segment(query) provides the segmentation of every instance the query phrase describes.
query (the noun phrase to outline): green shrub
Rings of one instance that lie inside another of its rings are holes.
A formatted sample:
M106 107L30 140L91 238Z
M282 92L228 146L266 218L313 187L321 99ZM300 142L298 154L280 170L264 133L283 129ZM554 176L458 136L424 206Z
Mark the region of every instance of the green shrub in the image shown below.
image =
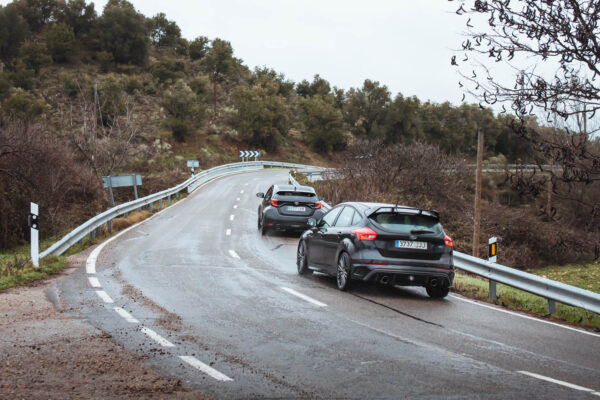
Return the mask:
M192 131L192 125L187 121L183 120L173 117L169 117L164 120L163 125L166 128L170 130L175 140L179 142L185 142L187 138L191 135Z
M22 61L31 69L33 69L36 75L39 73L39 69L43 66L51 64L52 60L50 56L47 52L46 44L31 40L26 40L21 46L19 51Z
M33 122L38 117L44 113L46 109L46 104L43 100L38 100L34 95L22 89L14 89L8 97L2 103L4 112L8 114L12 118L20 120L27 124Z
M113 64L114 60L114 58L112 54L108 52L104 51L101 51L96 53L95 57L99 64L100 64L100 68L101 72L106 73L110 70Z
M52 25L47 34L46 43L52 59L56 62L66 62L70 60L77 48L77 42L72 28L63 23L58 23Z

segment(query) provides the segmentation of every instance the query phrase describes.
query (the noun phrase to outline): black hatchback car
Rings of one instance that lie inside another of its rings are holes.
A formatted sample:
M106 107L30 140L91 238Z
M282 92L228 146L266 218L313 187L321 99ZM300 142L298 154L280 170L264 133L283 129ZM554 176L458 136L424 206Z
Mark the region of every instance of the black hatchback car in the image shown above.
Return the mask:
M431 297L441 298L447 295L454 278L453 251L453 241L446 235L440 222L438 212L391 204L352 202L347 202L334 207L321 218L312 218L308 221L312 228L303 233L298 246L297 255L298 274L312 273L313 269L337 277L337 285L340 290L347 290L351 280L376 281L383 284L409 286L423 286Z
M308 219L311 218L320 219L323 215L321 204L313 188L308 186L280 185L272 185L265 194L261 192L256 194L262 201L258 209L258 228L264 236L267 231L274 230L288 230L303 231L309 228Z

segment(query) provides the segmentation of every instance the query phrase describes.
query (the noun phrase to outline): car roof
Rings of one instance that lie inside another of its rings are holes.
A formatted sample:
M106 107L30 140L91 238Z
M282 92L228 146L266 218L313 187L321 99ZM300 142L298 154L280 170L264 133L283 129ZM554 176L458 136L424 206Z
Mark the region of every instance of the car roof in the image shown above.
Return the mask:
M380 208L390 207L391 208L400 208L408 210L413 210L419 213L425 212L430 215L439 218L439 212L434 210L422 209L416 207L406 206L398 204L387 203L365 202L344 202L339 205L351 205L359 208L362 212L366 214L370 214Z
M306 192L315 193L315 189L309 186L297 185L298 186L292 185L274 185L274 190L275 192L280 191L295 191Z

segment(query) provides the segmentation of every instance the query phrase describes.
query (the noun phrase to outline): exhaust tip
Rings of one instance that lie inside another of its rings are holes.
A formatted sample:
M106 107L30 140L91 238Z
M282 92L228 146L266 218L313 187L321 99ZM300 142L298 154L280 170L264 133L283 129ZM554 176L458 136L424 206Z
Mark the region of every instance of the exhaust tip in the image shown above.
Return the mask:
M430 278L429 284L431 287L435 287L438 286L438 279L434 278L432 278L431 280Z
M380 280L381 283L384 284L388 284L390 280L389 276L383 276Z

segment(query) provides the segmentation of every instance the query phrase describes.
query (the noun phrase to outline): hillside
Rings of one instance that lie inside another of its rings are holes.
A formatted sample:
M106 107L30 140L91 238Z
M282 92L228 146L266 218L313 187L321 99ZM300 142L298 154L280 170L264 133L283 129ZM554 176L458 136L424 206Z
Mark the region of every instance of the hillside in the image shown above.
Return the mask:
M421 141L437 144L445 152L471 157L474 153L476 128L486 129L486 156L498 156L503 160L529 160L533 150L508 127L511 118L474 105L435 104L391 94L385 85L366 79L362 88L338 89L317 74L312 81L293 82L267 67L251 70L236 56L230 43L220 38L183 38L177 24L165 15L143 16L127 0L111 0L102 11L82 0L17 0L0 9L0 144L0 249L27 242L26 215L29 201L37 201L45 211L43 235L53 235L109 206L107 193L100 188L101 176L136 172L144 175L142 194L161 189L181 180L189 173L185 167L186 159L197 159L205 167L238 160L238 149L261 150L263 158L326 165L357 140L378 140L388 144ZM132 196L127 190L116 193L120 202Z

